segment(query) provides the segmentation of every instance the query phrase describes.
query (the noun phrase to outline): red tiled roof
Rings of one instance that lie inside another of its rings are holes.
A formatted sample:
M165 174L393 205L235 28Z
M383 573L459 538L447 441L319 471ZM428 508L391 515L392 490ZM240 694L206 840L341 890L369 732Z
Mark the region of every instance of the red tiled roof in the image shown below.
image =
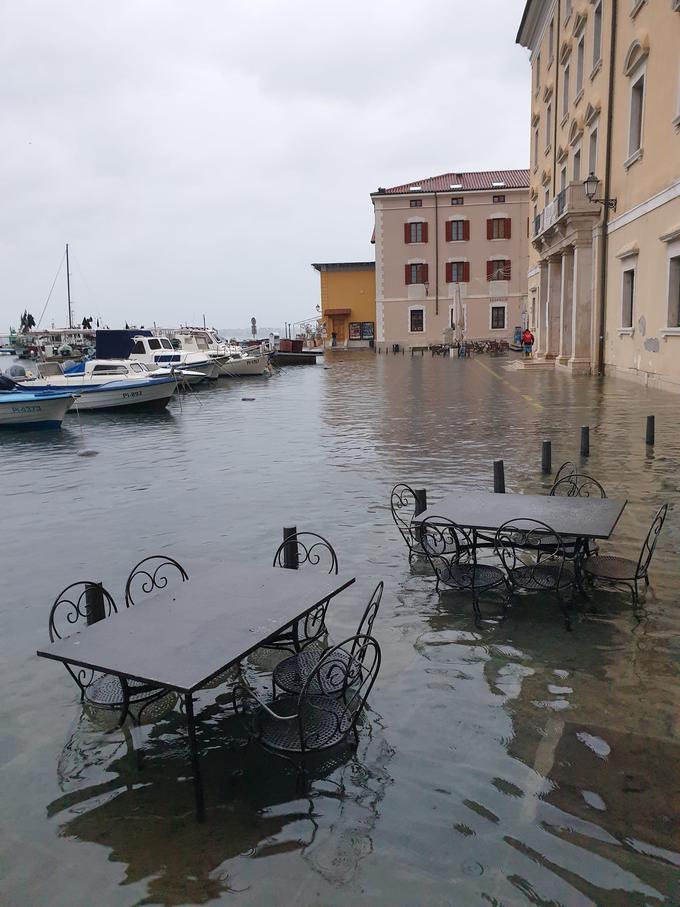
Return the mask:
M529 169L517 169L515 170L505 170L470 172L452 172L433 177L418 180L385 189L384 194L397 194L411 191L411 187L418 186L422 192L442 191L446 192L453 191L463 192L468 191L502 189L500 188L514 189L529 188ZM462 188L453 190L450 186L459 184ZM493 182L504 183L504 187L494 186ZM371 195L383 194L379 192Z

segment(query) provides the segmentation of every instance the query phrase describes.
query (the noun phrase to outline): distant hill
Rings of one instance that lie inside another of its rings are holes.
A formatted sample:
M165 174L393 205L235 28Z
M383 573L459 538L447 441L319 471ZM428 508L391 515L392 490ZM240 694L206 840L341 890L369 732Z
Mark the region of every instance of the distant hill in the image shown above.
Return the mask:
M243 340L252 338L252 334L250 326L246 327L234 328L224 328L217 330L220 336L228 339L233 338ZM271 332L276 332L283 336L283 327L273 327L257 324L257 336L260 338L267 338Z

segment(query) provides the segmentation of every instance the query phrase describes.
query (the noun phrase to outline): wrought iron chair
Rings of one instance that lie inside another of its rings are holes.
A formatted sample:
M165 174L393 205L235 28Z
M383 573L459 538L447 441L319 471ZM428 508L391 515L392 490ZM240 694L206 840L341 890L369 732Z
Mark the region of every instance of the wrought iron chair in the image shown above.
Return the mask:
M561 464L556 473L553 486L563 478L568 477L577 473L577 465L570 461L566 461Z
M277 688L289 693L299 693L310 675L324 654L324 650L316 645L310 645L298 654L286 658L275 667L272 676L272 683L274 696ZM376 587L365 609L357 630L357 637L371 636L374 621L379 608L384 586L381 580Z
M125 589L125 603L128 608L134 606L139 600L140 595L149 594L157 590L165 589L168 585L170 575L177 572L183 583L189 579L188 574L182 566L173 558L163 555L155 555L144 558L134 566L127 579Z
M306 564L324 570L329 574L338 574L338 558L330 542L317 533L303 531L293 534L283 541L276 551L273 560L273 566L298 568ZM319 641L327 633L325 621L329 600L326 600L268 642L262 648L282 650L296 655L310 645Z
M648 570L659 536L667 515L668 504L663 504L656 513L643 544L637 561L614 555L596 555L586 558L582 564L582 572L591 582L613 587L625 587L631 591L633 605L636 609L639 604L639 583L644 581L646 587L649 586Z
M114 599L101 583L90 581L79 581L69 585L58 595L50 610L48 630L51 643L66 638L75 630L79 630L83 625L89 626L118 612ZM124 723L131 705L144 706L166 694L166 690L144 684L138 681L121 679L117 676L103 673L88 668L64 665L80 690L82 702L86 702L97 708L121 711L120 725Z
M432 517L423 522L421 528L421 538L424 551L436 575L436 590L440 590L441 585L458 590L471 592L476 624L480 621L482 616L479 606L479 594L500 586L506 584L505 574L496 566L477 562L477 547L470 532L444 517Z
M606 492L600 482L593 477L578 473L572 463L564 463L560 469L554 483L549 492L550 496L582 497L607 498ZM584 552L579 549L577 537L571 536L563 536L566 557L571 560L580 556L587 556L597 553L598 549L597 543L591 540L587 542ZM571 469L560 477L560 472L567 466Z
M574 589L576 581L574 569L567 561L564 541L561 536L544 523L524 518L519 518L505 522L497 531L495 541L495 550L504 567L507 577L508 593L504 608L504 617L513 598L518 592L533 593L556 593L568 629L570 627L569 613L562 599L562 592Z
M352 732L358 743L357 724L380 668L381 652L376 640L369 636L353 636L326 651L307 678L299 694L283 694L266 704L249 688L240 685L233 692L234 711L241 716L251 737L266 749L295 764L298 770L298 777L304 777L306 759L317 752L326 750L344 743Z
M409 564L415 558L424 558L425 554L420 539L420 524L414 524L418 502L415 490L405 483L398 483L392 489L390 499L390 506L392 517L409 550Z

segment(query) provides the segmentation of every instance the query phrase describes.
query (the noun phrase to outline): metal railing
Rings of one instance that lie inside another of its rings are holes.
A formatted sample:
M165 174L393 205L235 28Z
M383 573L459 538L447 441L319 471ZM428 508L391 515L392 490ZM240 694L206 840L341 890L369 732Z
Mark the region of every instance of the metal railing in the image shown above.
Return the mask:
M579 182L573 182L560 191L553 201L546 206L543 211L534 217L534 237L537 237L554 225L559 219L566 215L585 214L597 215L599 211L598 207L591 204L587 198L583 184Z

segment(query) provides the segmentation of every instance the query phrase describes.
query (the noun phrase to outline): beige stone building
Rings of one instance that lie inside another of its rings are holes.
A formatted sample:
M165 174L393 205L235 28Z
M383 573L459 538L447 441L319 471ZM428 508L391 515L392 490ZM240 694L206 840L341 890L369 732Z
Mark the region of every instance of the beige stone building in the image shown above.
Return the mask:
M536 335L538 354L575 373L603 372L680 390L680 327L680 0L527 0L516 41L530 50L532 74L530 197L532 223L528 278L529 318Z
M371 196L375 211L376 283L376 346L382 348L397 343L405 347L439 344L451 338L451 328L466 339L513 339L516 329L524 326L526 315L529 214L528 199L529 174L525 169L470 173L450 173L374 192Z

